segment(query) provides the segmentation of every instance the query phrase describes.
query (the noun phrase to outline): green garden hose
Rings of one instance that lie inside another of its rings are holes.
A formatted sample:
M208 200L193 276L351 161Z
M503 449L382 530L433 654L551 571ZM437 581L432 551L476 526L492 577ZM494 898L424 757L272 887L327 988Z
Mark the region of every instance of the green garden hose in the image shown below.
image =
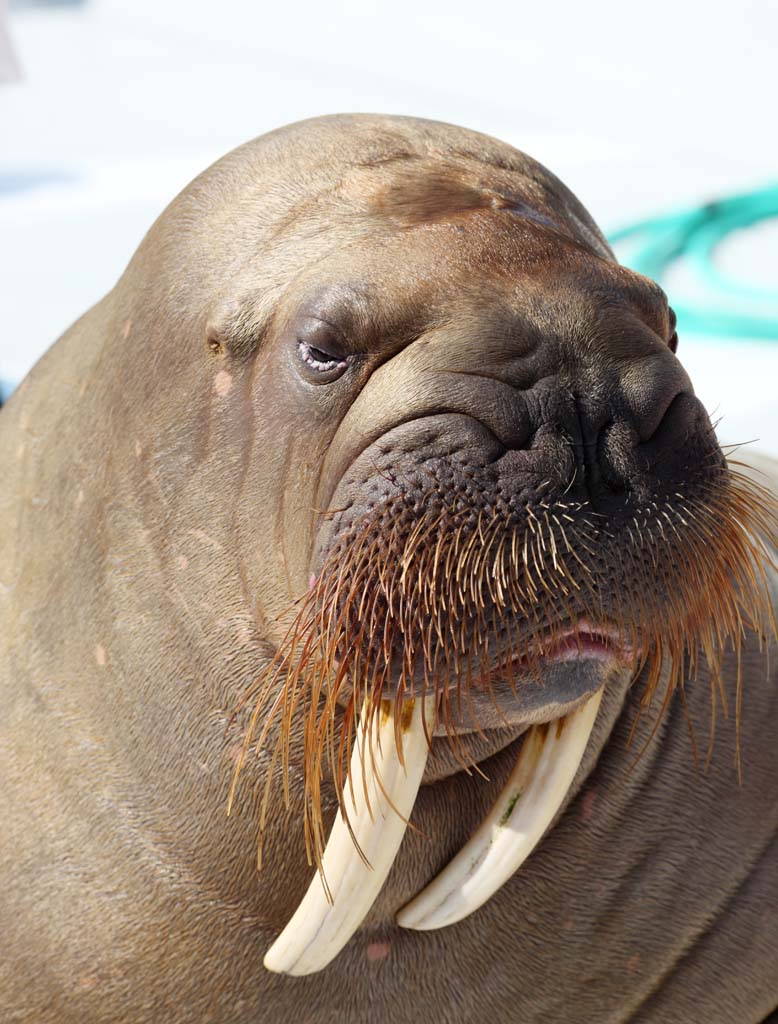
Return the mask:
M760 189L641 221L624 227L610 234L609 240L619 247L623 262L633 269L662 283L669 266L683 259L702 290L702 297L693 301L671 300L682 332L692 331L712 336L778 341L778 291L757 286L722 273L716 265L715 249L733 232L747 228L761 221L778 216L778 185L773 184Z

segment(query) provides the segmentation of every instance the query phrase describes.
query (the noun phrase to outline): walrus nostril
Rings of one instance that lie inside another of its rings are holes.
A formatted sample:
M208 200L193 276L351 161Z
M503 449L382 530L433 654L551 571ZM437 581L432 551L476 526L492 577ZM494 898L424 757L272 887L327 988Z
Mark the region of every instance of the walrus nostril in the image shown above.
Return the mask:
M640 443L648 441L653 437L674 402L682 395L693 397L693 387L681 363L666 350L658 359L654 357L627 371L620 383L621 400L625 417L633 423L638 434Z
M705 409L700 401L693 394L681 393L675 396L665 409L664 414L651 435L639 443L641 454L653 468L667 463L669 459L680 460L682 464L689 464L696 454L702 456L718 451L715 441L715 432Z
M684 392L677 392L669 396L665 396L657 405L649 419L638 425L638 434L640 443L647 443L653 440L671 414L677 403L690 396Z

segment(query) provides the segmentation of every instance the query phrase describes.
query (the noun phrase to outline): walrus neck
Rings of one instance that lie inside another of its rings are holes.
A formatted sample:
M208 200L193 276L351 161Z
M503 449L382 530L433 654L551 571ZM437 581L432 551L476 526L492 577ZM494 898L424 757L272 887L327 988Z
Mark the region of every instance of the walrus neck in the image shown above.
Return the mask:
M115 834L105 842L122 842L121 821L142 820L152 842L176 834L176 867L207 879L226 872L232 856L239 863L232 876L245 872L247 890L255 891L256 818L252 809L228 819L226 811L237 741L226 728L231 713L273 653L259 635L254 610L242 587L243 567L230 538L187 516L189 509L166 500L177 487L156 470L154 454L131 434L123 433L112 454L97 464L89 448L96 442L77 430L66 415L46 407L47 378L62 367L56 365L44 363L3 413L3 429L19 439L9 453L4 496L30 494L23 513L14 505L4 519L10 526L2 541L2 580L9 585L8 627L2 641L4 674L37 680L19 699L20 729L41 772L50 759L61 790L92 805L96 797L116 809ZM113 431L104 401L87 387L80 402L91 407L88 419ZM186 498L194 506L199 496L193 493Z

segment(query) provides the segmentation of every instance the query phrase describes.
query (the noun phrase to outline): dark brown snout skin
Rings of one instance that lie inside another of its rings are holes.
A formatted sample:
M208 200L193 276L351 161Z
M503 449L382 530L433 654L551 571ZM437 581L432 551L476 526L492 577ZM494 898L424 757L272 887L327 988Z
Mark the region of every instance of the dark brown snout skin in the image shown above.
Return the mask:
M436 1022L761 1022L778 1006L778 801L778 653L748 633L743 652L742 785L737 782L734 721L718 721L711 770L696 775L682 703L676 697L656 731L649 715L626 746L642 686L621 666L609 672L601 714L564 812L519 873L477 913L447 930L417 933L396 928L393 914L434 876L486 814L515 760L516 745L505 735L481 766L488 778L455 773L422 788L398 861L363 927L330 967L306 979L279 977L262 969L264 952L292 914L311 877L303 844L300 751L292 759L289 812L278 795L270 806L261 874L256 871L257 794L268 756L247 763L236 809L226 817L227 794L251 705L231 716L280 643L288 605L306 591L343 495L356 506L381 496L364 460L399 428L392 486L414 491L414 457L499 463L509 497L546 486L573 491L616 520L634 501L700 473L721 471L722 455L671 342L674 326L660 288L617 265L596 226L569 190L530 158L491 138L448 125L406 118L356 115L318 119L282 129L237 149L192 182L153 226L116 287L53 345L0 414L0 931L0 1019L26 1024L192 1022ZM326 382L300 363L300 339L345 359L347 372ZM703 748L709 722L709 688L705 670L686 693L688 713ZM723 686L734 703L736 658L725 658ZM324 784L324 811L335 816L334 789Z

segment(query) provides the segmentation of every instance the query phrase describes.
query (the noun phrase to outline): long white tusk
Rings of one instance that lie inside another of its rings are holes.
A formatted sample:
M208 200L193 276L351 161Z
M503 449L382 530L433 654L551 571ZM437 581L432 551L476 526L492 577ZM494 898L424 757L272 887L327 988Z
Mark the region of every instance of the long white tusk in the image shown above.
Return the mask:
M595 721L602 694L601 689L577 709L558 721L532 727L528 732L513 771L490 813L462 849L433 881L397 914L397 921L402 927L420 930L441 928L459 921L480 907L510 878L539 842L563 801L576 774Z
M394 862L415 801L428 756L428 746L423 727L423 709L431 726L435 699L426 697L424 701L411 699L403 703L400 726L404 767L395 744L395 717L390 702L385 702L376 718L372 739L372 757L367 737L359 727L344 791L353 838L341 812L337 814L323 855L322 868L333 902L328 901L322 879L314 877L296 912L264 958L264 966L271 971L301 976L323 969L348 942L372 906Z

